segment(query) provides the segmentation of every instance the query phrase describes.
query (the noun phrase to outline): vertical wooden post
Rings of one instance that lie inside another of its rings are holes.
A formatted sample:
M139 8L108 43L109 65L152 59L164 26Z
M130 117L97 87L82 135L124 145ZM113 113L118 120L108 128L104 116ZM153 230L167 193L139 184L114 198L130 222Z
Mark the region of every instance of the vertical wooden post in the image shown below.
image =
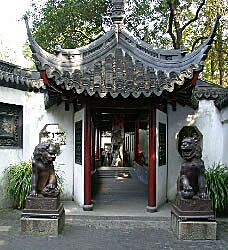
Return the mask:
M137 119L135 129L135 133L134 148L134 161L136 162L138 161L138 157L139 141L139 122Z
M101 145L102 135L102 130L99 130L99 159L101 160L102 156L101 153L102 155L101 149L102 143Z
M92 173L94 169L95 171L95 128L94 123L92 123L91 130L91 168L92 172L91 170Z
M148 170L148 202L147 211L150 212L155 212L156 210L156 106L152 105L150 109L149 122L149 151Z
M83 210L88 211L89 211L93 210L93 206L91 198L91 112L90 108L87 103L87 105L85 106L84 131L84 203Z
M96 160L99 160L100 158L100 130L98 129L96 129Z

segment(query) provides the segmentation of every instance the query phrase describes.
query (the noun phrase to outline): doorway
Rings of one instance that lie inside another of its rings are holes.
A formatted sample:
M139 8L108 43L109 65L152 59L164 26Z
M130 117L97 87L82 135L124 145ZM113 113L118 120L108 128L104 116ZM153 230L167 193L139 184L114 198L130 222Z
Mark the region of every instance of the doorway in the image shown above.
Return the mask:
M144 208L148 206L151 212L156 210L156 208L166 201L167 163L167 115L152 105L151 111L147 105L143 108L131 108L115 107L109 108L102 106L90 106L90 111L86 113L87 107L79 111L81 115L81 120L76 112L75 117L75 121L82 120L82 129L81 133L86 140L82 146L81 154L82 158L81 165L75 171L74 178L78 175L77 179L82 178L83 180L79 181L81 190L77 190L76 183L74 192L80 193L81 200L83 204L83 196L87 203L86 206L92 206L92 198L96 208L99 202L103 200L103 203L111 205L120 203L125 204L126 208L129 206L130 201L140 203ZM122 140L116 141L121 145L118 149L123 155L119 154L122 161L122 165L113 165L113 152L116 148L113 148L112 141L103 143L108 152L111 148L111 160L107 159L106 169L110 173L99 177L99 170L105 170L100 162L102 154L101 147L101 138L103 133L110 133L111 138L116 117L121 117L120 121L121 125L121 132L119 137ZM134 166L139 166L138 169L144 170L146 176L147 182L141 182L137 171L135 171ZM127 160L127 150L131 150L131 155L130 160ZM144 158L140 157L142 150L144 154ZM137 196L143 198L140 202ZM96 154L96 164L94 164L95 158ZM141 135L138 134L141 128ZM75 144L75 149L79 146ZM94 178L96 180L92 186ZM93 131L100 131L98 133ZM85 158L87 163L85 165Z

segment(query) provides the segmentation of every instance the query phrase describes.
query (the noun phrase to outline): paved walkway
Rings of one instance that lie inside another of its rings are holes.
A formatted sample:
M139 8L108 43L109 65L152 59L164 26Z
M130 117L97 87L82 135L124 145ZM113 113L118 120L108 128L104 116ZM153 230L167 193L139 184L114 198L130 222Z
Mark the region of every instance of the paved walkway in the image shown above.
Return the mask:
M168 203L162 207L158 209L158 212L154 213L150 213L146 212L147 202L147 185L145 185L140 182L133 176L129 178L119 177L118 176L114 178L102 178L98 179L96 186L96 191L92 198L93 200L94 207L93 211L87 212L82 211L81 207L76 207L70 202L65 203L69 209L66 210L69 215L76 215L101 216L124 217L145 217L170 218L170 209L171 205Z
M20 231L20 217L21 211L12 209L0 209L0 250L40 250L45 249L52 250L57 250L61 249L66 250L70 249L95 250L136 250L159 249L180 250L185 249L187 250L198 249L202 250L215 249L223 250L228 249L228 218L218 218L218 239L215 241L182 241L178 240L170 229L170 204L167 204L159 209L156 213L148 213L145 211L146 205L146 191L145 186L134 181L134 179L113 179L109 178L100 180L97 187L100 191L94 198L94 211L89 212L85 212L73 202L65 200L64 205L66 213L66 222L64 232L57 237L35 237L22 235Z

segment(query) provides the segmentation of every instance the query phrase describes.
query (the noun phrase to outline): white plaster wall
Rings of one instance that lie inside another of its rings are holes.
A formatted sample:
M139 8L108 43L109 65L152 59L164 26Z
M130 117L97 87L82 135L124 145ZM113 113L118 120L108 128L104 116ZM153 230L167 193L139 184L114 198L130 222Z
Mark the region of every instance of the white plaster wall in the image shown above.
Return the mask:
M228 166L228 107L224 108L221 112L221 120L223 127L223 150L222 163L227 164Z
M19 105L23 105L23 149L0 149L0 177L2 177L2 171L11 164L16 163L22 160L31 160L35 146L39 143L39 133L46 124L59 124L62 129L66 132L66 147L62 154L56 158L55 165L60 167L63 173L64 183L64 198L67 199L72 197L73 171L73 106L70 106L70 111L65 111L64 103L58 106L52 106L49 110L45 110L44 103L44 95L41 93L32 93L4 87L0 87L0 102ZM6 203L0 198L0 207L4 207Z
M203 135L203 154L202 159L204 160L205 166L206 168L211 165L215 162L217 163L222 161L223 151L223 142L224 138L223 133L223 126L221 122L221 116L220 112L215 106L213 101L202 100L199 104L199 115L195 123Z
M202 100L199 102L199 106L198 110L194 110L187 106L183 107L178 104L176 111L172 111L172 107L168 105L168 199L172 201L175 197L176 191L176 184L177 176L179 175L180 167L182 159L179 154L177 150L176 143L176 137L179 131L185 126L195 126L199 129L203 136L203 154L202 158L204 161L206 168L215 162L222 161L223 157L223 147L224 143L223 138L223 126L220 120L221 118L221 114L215 106L213 101Z
M111 144L111 137L101 137L101 148L105 149L104 148L104 144L107 144L105 143L110 144Z
M74 178L74 198L75 202L82 206L84 205L84 122L85 110L84 108L79 111L75 113L74 118L74 123L78 121L82 120L82 165L77 164L75 163L74 166L74 174L73 172ZM75 159L74 161L75 162Z

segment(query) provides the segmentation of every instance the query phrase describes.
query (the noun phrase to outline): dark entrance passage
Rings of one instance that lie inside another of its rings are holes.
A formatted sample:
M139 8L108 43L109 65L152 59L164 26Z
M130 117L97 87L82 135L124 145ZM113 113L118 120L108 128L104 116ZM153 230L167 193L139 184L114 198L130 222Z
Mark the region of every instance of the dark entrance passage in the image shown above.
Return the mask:
M132 168L120 168L106 167L102 167L97 170L98 174L95 185L93 195L92 197L95 211L102 211L112 213L118 215L137 215L137 213L141 213L146 210L147 200L147 185L144 184L138 181L137 177L134 174Z
M111 147L110 156L111 154L110 167L119 171L124 167L128 167L133 171L128 175L131 177L120 176L116 174L106 180L107 176L102 178L92 176L92 182L97 184L91 186L90 179L85 177L85 191L91 189L93 194L91 202L96 210L99 206L95 204L101 204L114 207L113 203L117 205L119 210L131 208L141 212L146 208L152 212L156 210L156 181L155 177L156 165L155 166L156 158L156 106L149 101L139 97L136 104L132 98L126 99L118 97L111 102L107 99L91 99L91 103L87 106L90 110L91 119L85 121L91 121L92 128L90 133L86 132L88 138L92 138L85 149L85 152L88 157L88 163L91 162L93 173L100 172L102 165L102 153L104 150L101 146L101 135L107 132L111 134ZM140 183L134 174L132 166L135 162L141 164L148 177L148 185ZM143 149L144 153L144 161L140 161L139 154ZM141 147L142 142L140 139L143 130L145 133L143 147ZM125 139L131 135L134 137L133 143L130 143ZM130 160L126 160L130 153L128 147L132 144L132 150ZM93 163L93 158L91 151L96 158L96 164ZM93 130L100 131L96 133L96 137ZM142 207L137 209L136 204ZM87 148L91 149L90 153ZM94 153L96 147L96 155ZM115 162L115 159L120 160Z

